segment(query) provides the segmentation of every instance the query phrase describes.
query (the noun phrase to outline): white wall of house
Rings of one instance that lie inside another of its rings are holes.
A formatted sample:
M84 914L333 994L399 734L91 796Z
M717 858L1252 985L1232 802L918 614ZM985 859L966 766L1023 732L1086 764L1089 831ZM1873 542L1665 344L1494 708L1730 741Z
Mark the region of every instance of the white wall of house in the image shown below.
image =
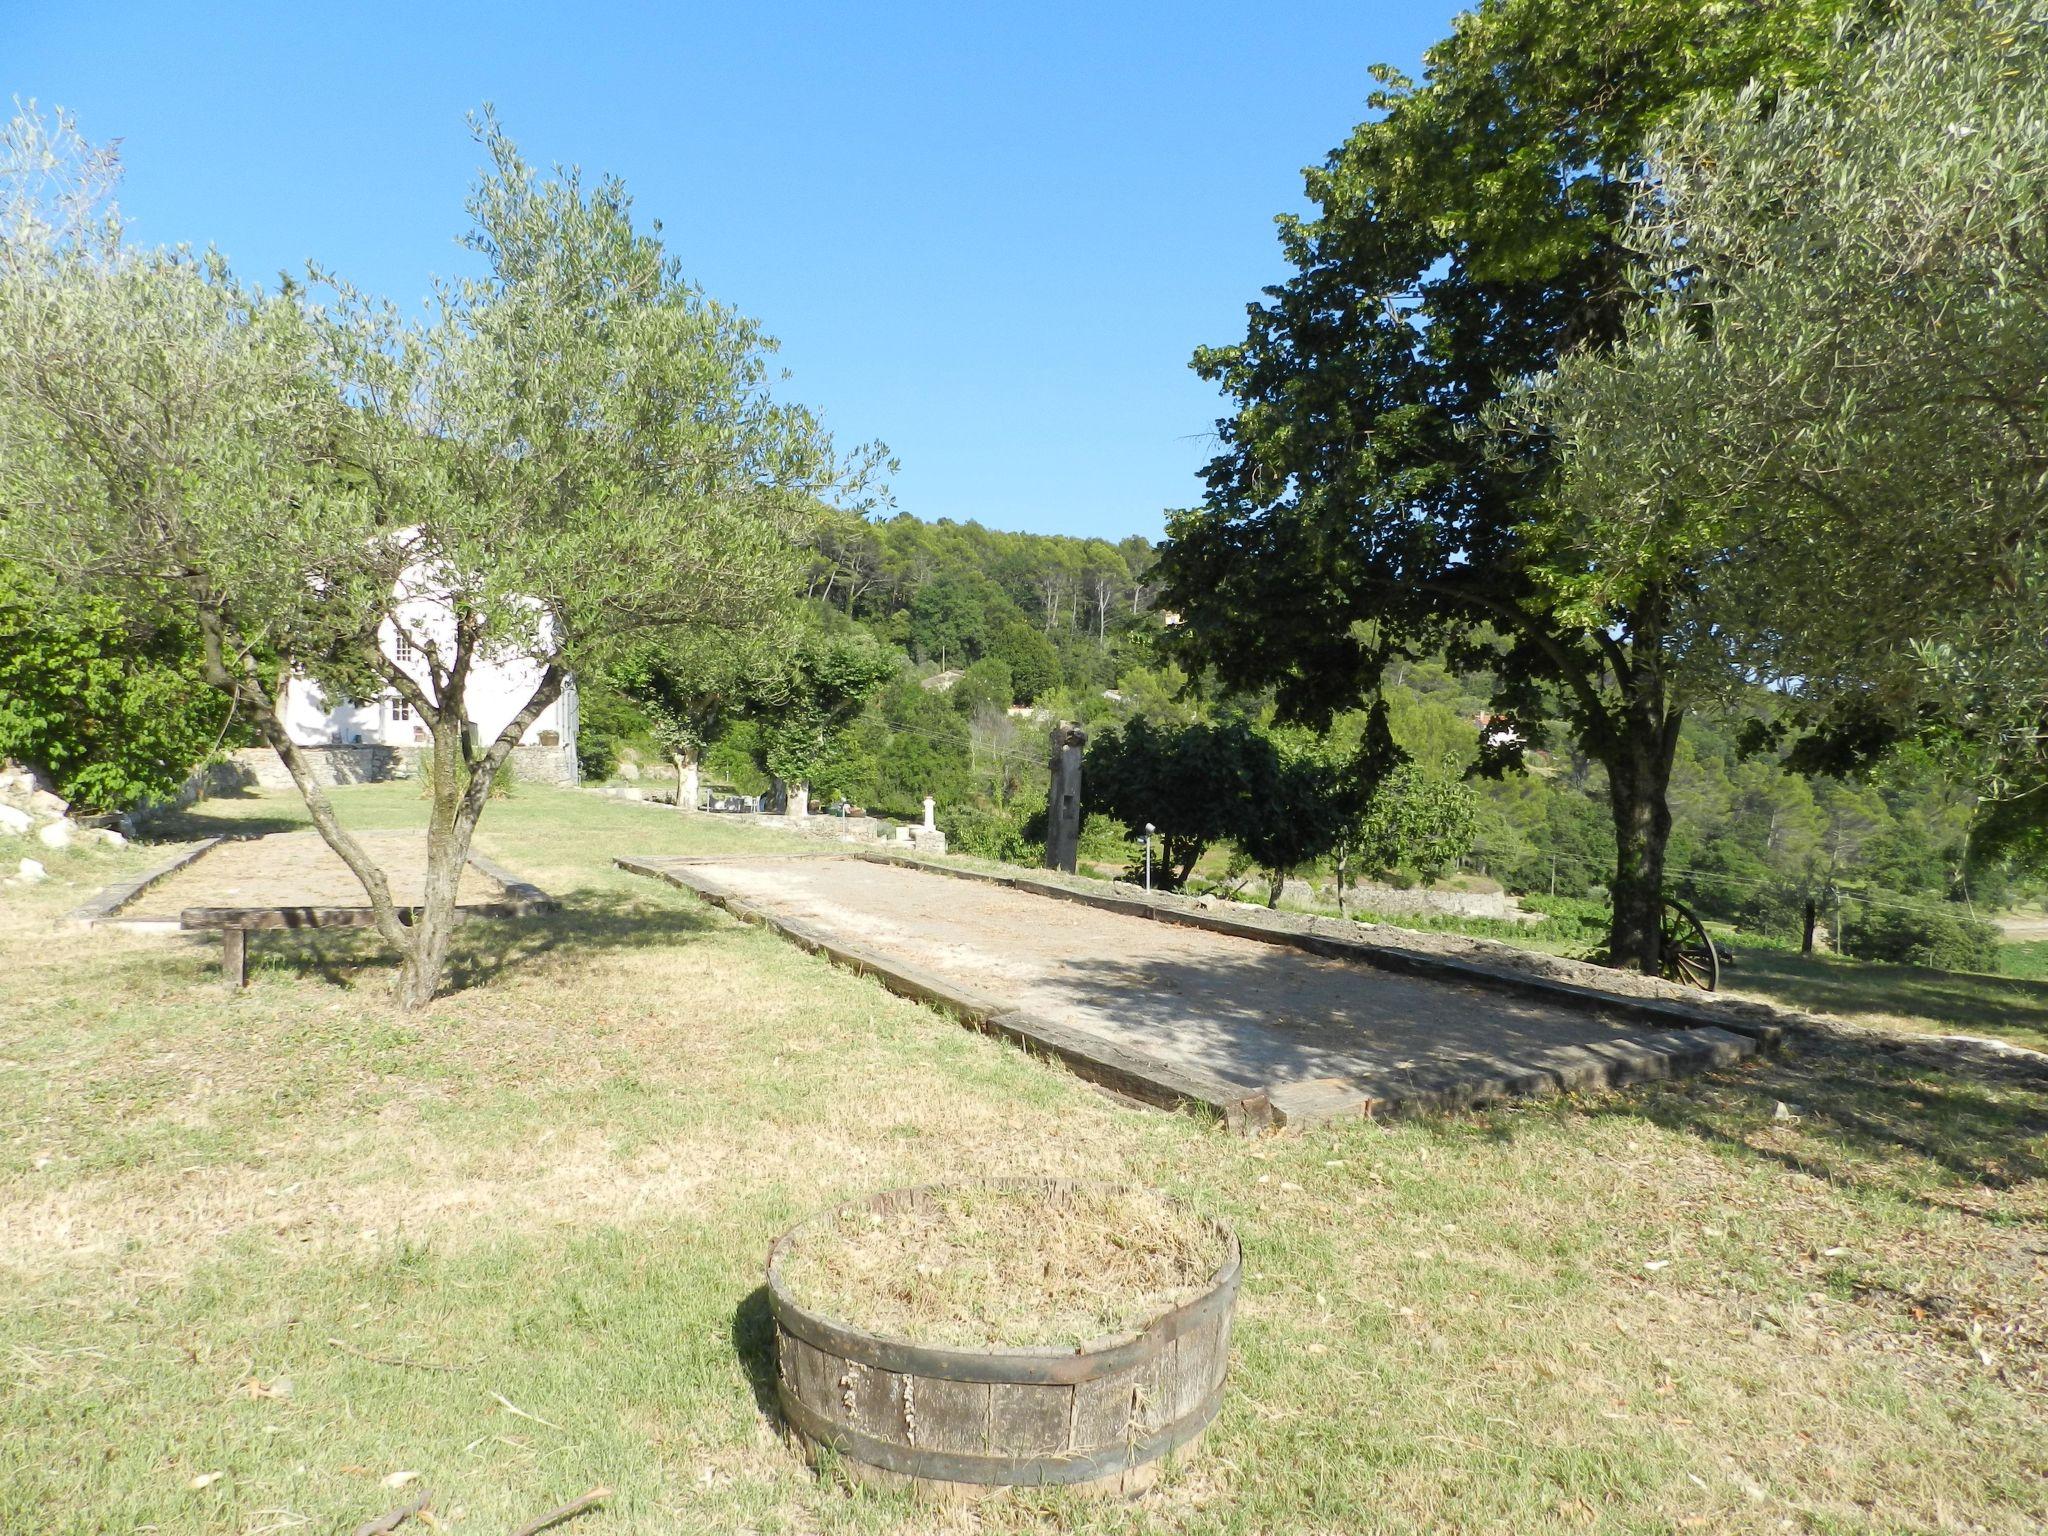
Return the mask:
M411 706L388 687L379 698L359 701L329 701L320 685L308 679L290 679L280 710L292 741L307 746L364 744L398 747L426 746L430 734ZM530 657L514 656L478 659L472 666L466 692L467 713L481 743L493 741L530 698L542 670ZM422 648L428 641L452 650L453 620L444 603L417 597L402 602L395 621L387 620L379 632L383 653L413 677L430 697L434 693ZM575 747L580 720L577 693L573 678L522 734L520 745Z

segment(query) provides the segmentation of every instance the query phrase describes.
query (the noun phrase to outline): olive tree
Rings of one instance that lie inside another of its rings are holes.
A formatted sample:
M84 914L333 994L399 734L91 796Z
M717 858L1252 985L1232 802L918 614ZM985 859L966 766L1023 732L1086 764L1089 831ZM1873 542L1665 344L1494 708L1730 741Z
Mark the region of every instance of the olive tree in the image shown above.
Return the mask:
M1762 678L1812 720L1858 727L1867 744L1933 725L1989 796L2030 801L2038 825L2048 761L2048 303L2048 5L2039 0L1908 0L1873 44L1843 33L1820 80L1766 99L1758 90L1695 111L1657 141L1639 182L1629 241L1641 252L1640 311L1617 349L1571 355L1502 412L1552 442L1558 466L1544 523L1555 600L1587 632L1640 589L1672 593L1676 623L1706 640L1683 659L1695 688Z
M234 697L289 770L321 835L364 886L379 934L401 955L400 1002L410 1009L430 1001L444 973L460 876L495 773L572 676L660 633L753 629L794 585L801 536L820 498L857 493L875 455L842 459L811 413L770 397L769 341L757 326L688 283L655 228L638 227L621 183L530 167L490 116L473 125L490 161L467 205L482 276L440 284L426 319L411 323L322 274L266 289L237 279L219 256L133 246L106 198L114 167L65 124L20 117L9 129L0 199L0 552L92 589L135 594L189 615L202 635L209 681ZM392 695L410 705L432 740L427 880L418 908L398 906L385 873L342 824L279 714L288 682L301 675L332 696ZM484 662L513 666L530 680L526 699L495 737L481 740L468 718L468 685Z

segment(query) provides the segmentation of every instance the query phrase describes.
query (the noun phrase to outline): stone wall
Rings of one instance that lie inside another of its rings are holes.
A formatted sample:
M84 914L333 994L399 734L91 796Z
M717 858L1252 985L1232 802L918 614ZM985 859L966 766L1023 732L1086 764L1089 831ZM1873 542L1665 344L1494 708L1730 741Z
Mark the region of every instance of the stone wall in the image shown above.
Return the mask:
M573 787L580 783L580 775L575 749L567 745L549 746L526 744L514 748L511 759L515 781Z
M307 747L300 749L316 782L326 787L379 782L411 776L413 755L403 749L379 745L351 744ZM205 794L228 793L240 788L291 789L294 782L274 749L267 746L238 749L208 772Z
M1436 888L1402 888L1373 883L1359 883L1347 888L1347 902L1350 908L1391 917L1433 915L1519 920L1524 917L1515 899L1500 891L1484 892ZM1336 903L1334 884L1313 885L1290 877L1283 886L1282 901L1298 905L1334 907ZM1255 874L1240 893L1239 900L1262 900L1266 889L1263 877Z
M327 787L417 778L424 749L370 744L305 746L301 750L318 784ZM203 793L218 795L250 787L291 790L292 779L276 752L267 746L239 749L205 773ZM520 745L513 750L510 761L515 782L571 786L578 784L578 768L574 748L567 746Z

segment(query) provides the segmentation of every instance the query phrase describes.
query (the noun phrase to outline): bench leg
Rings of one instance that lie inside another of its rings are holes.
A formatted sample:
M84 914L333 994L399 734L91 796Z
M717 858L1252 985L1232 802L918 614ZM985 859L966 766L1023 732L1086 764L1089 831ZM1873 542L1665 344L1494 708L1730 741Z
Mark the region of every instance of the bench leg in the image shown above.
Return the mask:
M235 927L227 927L222 930L223 942L223 987L231 993L239 992L246 984L246 956L247 930Z

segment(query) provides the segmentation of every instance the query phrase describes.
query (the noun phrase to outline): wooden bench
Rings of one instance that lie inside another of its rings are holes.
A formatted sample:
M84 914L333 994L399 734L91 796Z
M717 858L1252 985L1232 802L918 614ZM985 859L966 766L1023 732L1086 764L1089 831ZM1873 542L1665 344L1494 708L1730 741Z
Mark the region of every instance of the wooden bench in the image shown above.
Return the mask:
M179 928L189 931L219 931L222 936L223 985L232 993L246 986L247 948L251 933L274 930L374 927L374 910L367 906L321 907L279 907L197 907L182 910ZM537 888L522 882L506 881L510 900L459 904L455 910L457 922L478 918L520 917L554 909L557 903ZM417 906L400 906L396 909L400 921L411 926L423 909Z

